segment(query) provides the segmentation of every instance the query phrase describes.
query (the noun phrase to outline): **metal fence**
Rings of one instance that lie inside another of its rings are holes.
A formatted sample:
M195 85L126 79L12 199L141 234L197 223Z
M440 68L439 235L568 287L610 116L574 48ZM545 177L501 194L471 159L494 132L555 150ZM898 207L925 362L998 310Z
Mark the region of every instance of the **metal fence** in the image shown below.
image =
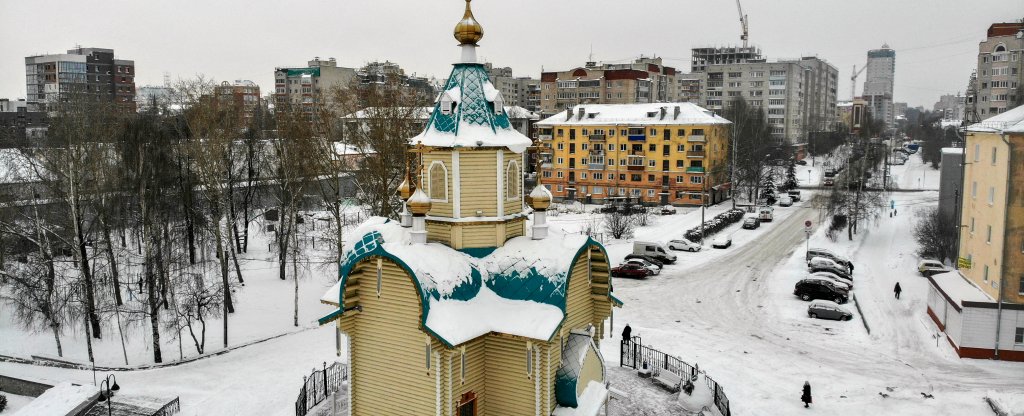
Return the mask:
M644 345L643 345L640 337L635 336L627 340L620 341L620 366L636 369L641 368L647 368L653 372L668 371L675 374L683 379L691 378L698 373L699 369L694 367L678 358ZM722 387L714 380L705 374L705 383L714 393L714 404L723 416L731 416L729 401Z
M179 396L174 399L163 406L152 415L154 416L170 416L179 412L180 411L180 407Z
M342 383L348 380L348 369L346 365L336 362L328 366L325 361L322 369L313 369L312 373L308 377L304 377L304 382L297 399L295 405L296 416L305 416L311 409L325 400L340 389Z

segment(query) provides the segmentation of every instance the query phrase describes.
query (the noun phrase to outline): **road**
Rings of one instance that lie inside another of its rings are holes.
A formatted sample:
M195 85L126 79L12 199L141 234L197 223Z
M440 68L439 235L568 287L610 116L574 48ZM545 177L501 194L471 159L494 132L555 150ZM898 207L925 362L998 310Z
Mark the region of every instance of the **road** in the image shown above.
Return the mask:
M807 306L791 295L793 276L798 267L805 237L803 224L806 219L818 222L816 209L797 209L789 218L766 225L770 229L725 257L690 269L666 270L658 282L617 279L615 292L627 305L615 315L616 330L628 322L644 343L693 363L697 363L726 388L736 414L755 415L786 414L803 410L798 398L803 381L810 380L815 389L815 408L833 415L894 414L975 414L984 409L981 397L987 389L1024 391L1024 366L951 357L947 346L930 344L927 337L933 331L923 319L923 303L893 303L884 265L857 264L856 291L869 321L876 321L870 336L858 321L840 323L811 320L804 315ZM885 244L903 244L894 237L881 242L888 234L880 232L865 239L883 254L898 249ZM615 342L602 343L605 358L618 357ZM921 393L934 395L933 399L925 398Z

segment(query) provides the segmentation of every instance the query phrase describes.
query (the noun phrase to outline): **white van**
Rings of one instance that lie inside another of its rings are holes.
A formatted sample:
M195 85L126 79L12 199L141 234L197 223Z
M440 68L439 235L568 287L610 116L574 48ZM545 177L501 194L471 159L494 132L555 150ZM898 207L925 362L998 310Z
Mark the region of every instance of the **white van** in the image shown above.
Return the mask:
M762 206L758 208L758 217L761 222L771 222L773 219L773 208L769 206Z
M650 256L665 263L674 263L677 258L675 254L670 252L665 246L659 243L640 241L635 241L634 243L633 254Z

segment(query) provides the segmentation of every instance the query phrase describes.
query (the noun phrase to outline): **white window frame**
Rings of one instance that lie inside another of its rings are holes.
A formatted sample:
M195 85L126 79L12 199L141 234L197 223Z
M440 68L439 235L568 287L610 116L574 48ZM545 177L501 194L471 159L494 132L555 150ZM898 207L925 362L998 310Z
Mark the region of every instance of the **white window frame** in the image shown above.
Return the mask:
M448 170L443 161L436 160L431 162L427 172L428 176L427 185L428 183L428 195L432 202L437 202L448 203L448 197L449 188L448 181ZM443 177L444 189L444 199L434 198L434 189L432 189L434 185L434 169L435 165L440 165L444 175Z
M521 188L522 184L521 182L523 178L520 172L518 161L512 160L507 163L505 174L505 187L506 201L513 201L519 199L522 192ZM513 187L516 189L511 189Z

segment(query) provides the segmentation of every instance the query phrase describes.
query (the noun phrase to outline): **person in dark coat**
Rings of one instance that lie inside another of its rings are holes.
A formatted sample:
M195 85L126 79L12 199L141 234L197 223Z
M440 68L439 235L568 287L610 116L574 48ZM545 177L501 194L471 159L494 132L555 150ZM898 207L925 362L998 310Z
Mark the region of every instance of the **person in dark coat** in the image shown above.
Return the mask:
M806 408L808 408L810 403L812 403L811 388L809 381L805 381L802 392L801 399L804 403Z
M631 336L631 327L627 324L624 328L622 332L622 340L625 341L629 341Z
M902 291L900 284L897 282L894 288L894 290L895 298L898 299L900 298L900 295Z

